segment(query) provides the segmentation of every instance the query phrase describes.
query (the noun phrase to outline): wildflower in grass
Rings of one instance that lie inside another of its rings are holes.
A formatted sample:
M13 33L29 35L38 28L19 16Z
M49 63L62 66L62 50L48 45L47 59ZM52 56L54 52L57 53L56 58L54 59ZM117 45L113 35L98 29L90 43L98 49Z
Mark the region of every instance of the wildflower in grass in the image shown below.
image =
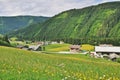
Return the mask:
M69 78L67 77L65 77L65 80Z
M51 68L51 66L48 66L48 68Z
M52 76L54 76L53 72L51 75Z
M108 80L112 80L111 76L110 78L106 79Z
M33 72L38 72L38 70L39 69L35 68L34 67Z
M69 79L71 76L68 76Z
M4 67L6 64L3 64Z
M84 76L84 80L87 80L86 76L85 78Z
M104 78L107 76L103 75L103 79Z
M3 79L1 80L5 80L9 78L6 78L6 76L10 77L13 75L14 77L12 78L15 78L19 80L28 79L33 79L38 80L39 78L43 78L43 80L53 79L60 80L58 79L65 80L119 80L120 76L119 78L120 73L119 72L119 68L118 68L120 65L116 63L111 63L113 62L104 63L106 64L105 66L102 62L101 64L101 60L97 59L96 61L92 61L95 59L88 58L88 55L85 59L81 56L86 57L86 56L81 55L79 59L78 56L75 55L71 57L71 55L49 54L32 54L32 52L29 53L31 54L25 54L23 57L23 54L19 53L16 54L16 50L14 55L13 53L15 52L9 54L9 52L3 56L1 57L0 55L0 60L2 60L0 66L0 77L2 76ZM9 57L9 56L11 56L10 60ZM109 66L112 65L114 66ZM99 76L102 75L101 77ZM39 55L41 56L38 56ZM32 72L34 73L31 73ZM45 77L47 78L44 78Z
M21 74L21 72L22 71L18 70L18 74Z
M67 73L67 71L64 71L64 73Z
M4 73L5 71L3 68L2 72Z
M102 77L99 77L99 80L102 80Z
M13 69L15 67L12 66L9 68Z

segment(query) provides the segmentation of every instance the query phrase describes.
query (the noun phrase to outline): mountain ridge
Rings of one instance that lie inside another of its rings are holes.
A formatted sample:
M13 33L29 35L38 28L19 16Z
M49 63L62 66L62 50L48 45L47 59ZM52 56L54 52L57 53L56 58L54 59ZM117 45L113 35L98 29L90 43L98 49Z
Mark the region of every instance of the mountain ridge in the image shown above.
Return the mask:
M82 38L86 37L99 38L99 37L103 38L120 37L120 5L120 1L116 1L118 2L110 2L96 5L87 7L80 9L72 9L67 11L61 12L63 13L58 14L41 24L36 24L32 26L37 27L39 27L40 28L34 31L30 31L33 32L37 32L30 36L29 37L29 33L27 33L27 36L23 29L23 31L24 33L18 31L19 35L16 35L18 37L25 35L23 38L30 37L32 37L28 39L34 38L36 40L45 40L43 39L50 40L56 39L71 38ZM17 33L16 31L15 35L16 33Z
M50 17L37 16L33 16L25 15L27 16L21 15L17 16L0 16L0 25L1 23L0 28L0 34L5 34L18 29L23 28L32 24L36 23L40 23L41 21L41 23L48 19Z

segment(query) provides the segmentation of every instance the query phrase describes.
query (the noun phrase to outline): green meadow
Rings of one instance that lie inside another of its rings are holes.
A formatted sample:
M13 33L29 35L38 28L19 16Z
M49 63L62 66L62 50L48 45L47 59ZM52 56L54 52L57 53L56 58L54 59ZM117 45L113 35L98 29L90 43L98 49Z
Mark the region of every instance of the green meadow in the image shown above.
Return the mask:
M69 51L70 49L70 45L72 44L52 44L50 45L46 45L45 47L45 51L48 52L56 52L65 51ZM94 51L94 46L89 44L83 44L81 45L80 46L81 50L90 51Z
M45 51L50 52L54 52L65 51L69 51L70 44L53 44L45 46Z
M0 46L0 80L119 80L120 78L120 68L119 70L120 64L115 62L109 61L102 59L96 59L91 57L87 55L77 54L51 54L39 53L17 49L13 48L5 47Z

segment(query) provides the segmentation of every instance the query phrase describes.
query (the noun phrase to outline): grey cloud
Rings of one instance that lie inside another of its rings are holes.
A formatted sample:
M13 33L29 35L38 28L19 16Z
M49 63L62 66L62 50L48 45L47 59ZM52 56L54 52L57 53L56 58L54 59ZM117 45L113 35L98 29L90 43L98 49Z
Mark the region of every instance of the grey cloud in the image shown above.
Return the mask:
M0 15L41 15L48 16L52 16L61 12L67 10L75 8L80 8L96 4L109 1L115 1L113 0L0 0Z

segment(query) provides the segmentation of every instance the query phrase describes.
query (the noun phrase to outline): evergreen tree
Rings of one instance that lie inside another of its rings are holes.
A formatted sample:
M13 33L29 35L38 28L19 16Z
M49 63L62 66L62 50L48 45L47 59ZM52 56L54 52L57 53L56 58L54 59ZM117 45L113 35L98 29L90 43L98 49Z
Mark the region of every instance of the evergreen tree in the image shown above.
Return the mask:
M10 42L8 36L9 35L5 35L3 38L3 40L10 44Z

